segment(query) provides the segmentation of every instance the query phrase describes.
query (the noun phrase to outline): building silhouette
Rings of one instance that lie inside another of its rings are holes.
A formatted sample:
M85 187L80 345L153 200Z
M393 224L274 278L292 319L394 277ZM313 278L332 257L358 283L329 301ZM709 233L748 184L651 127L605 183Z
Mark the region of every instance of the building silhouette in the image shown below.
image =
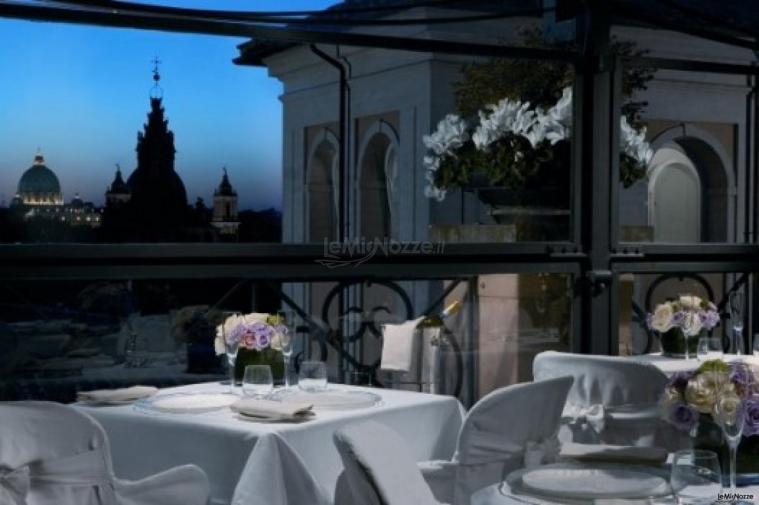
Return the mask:
M224 236L237 236L239 226L238 205L238 197L236 192L230 183L226 169L224 167L222 180L219 186L214 193L214 203L213 214L211 222L212 226L218 229L220 234Z

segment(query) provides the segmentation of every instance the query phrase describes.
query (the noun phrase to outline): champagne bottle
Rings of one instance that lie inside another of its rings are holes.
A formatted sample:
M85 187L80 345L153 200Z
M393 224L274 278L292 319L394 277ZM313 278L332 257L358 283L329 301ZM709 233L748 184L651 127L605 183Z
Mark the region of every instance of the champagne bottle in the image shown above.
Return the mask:
M448 318L455 314L463 307L459 300L455 300L450 304L439 314L433 314L426 317L416 326L420 329L435 328L443 328L445 325L444 321Z

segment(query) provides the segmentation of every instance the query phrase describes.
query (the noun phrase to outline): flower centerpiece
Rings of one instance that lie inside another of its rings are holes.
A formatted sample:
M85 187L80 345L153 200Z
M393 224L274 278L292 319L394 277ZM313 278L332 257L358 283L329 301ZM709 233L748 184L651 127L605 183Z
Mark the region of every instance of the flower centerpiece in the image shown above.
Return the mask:
M451 190L460 189L471 192L490 209L489 213L498 224L513 225L517 240L542 240L565 239L569 234L572 116L573 108L572 89L577 77L575 66L563 62L530 60L496 57L467 64L462 67L460 80L454 84L455 108L439 122L423 140L427 150L423 163L426 179L425 196L441 202ZM625 188L646 177L647 166L653 155L645 136L642 115L647 103L637 99L655 73L653 68L624 66L621 77L622 87L619 181ZM577 50L573 43L557 41L538 27L520 30L525 47ZM610 52L623 60L645 55L633 42L612 39Z
M693 295L683 295L676 299L667 301L656 306L655 311L647 316L647 327L659 334L663 355L688 357L696 354L699 335L704 331L709 331L719 324L720 316L716 306L712 302Z
M439 122L435 131L423 137L423 142L428 151L423 161L427 183L424 194L439 201L445 200L448 188L466 186L474 175L485 176L490 183L516 189L524 185L530 177L540 173L548 162L565 158L568 153L567 142L571 136L572 116L572 87L565 87L560 99L549 108L545 109L517 99L505 98L480 110L476 120L468 121L456 114L448 114ZM644 171L654 153L645 139L646 127L633 128L623 114L620 119L620 148L623 167L629 167L628 171ZM569 159L562 159L567 165Z
M251 313L243 315L232 315L226 318L223 323L217 326L214 344L217 355L226 354L227 345L238 349L234 367L234 377L236 381L241 381L246 365L270 365L274 381L280 381L284 379L284 361L281 344L282 335L287 333L287 328L276 314L260 313Z
M714 420L715 404L719 401L729 405L741 404L744 416L742 437L737 456L737 474L759 476L759 368L740 362L727 363L721 360L705 361L695 372L681 372L674 375L667 385L661 399L662 415L664 420L693 437L695 447L713 450L723 455L723 470L728 468L725 447L721 430Z
M207 305L197 305L180 308L175 314L172 322L171 333L178 345L185 344L187 355L187 373L204 373L220 370L220 360L216 355L214 341L216 333L215 329L221 318L221 314L218 310L212 309Z

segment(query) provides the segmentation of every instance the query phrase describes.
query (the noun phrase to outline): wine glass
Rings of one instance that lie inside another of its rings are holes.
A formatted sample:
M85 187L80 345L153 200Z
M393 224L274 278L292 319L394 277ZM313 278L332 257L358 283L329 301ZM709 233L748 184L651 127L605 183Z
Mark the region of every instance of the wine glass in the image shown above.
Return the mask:
M697 355L697 359L700 361L704 361L716 359L720 359L724 356L722 345L722 341L718 338L703 337L698 340Z
M290 389L290 361L293 350L293 340L295 336L295 313L292 311L281 310L277 312L278 320L278 325L281 326L280 338L281 348L284 360L284 367L285 389L286 391Z
M677 498L678 504L697 505L713 504L718 498L722 488L721 483L721 471L718 456L715 452L704 450L684 450L674 453L670 481L673 492Z
M231 339L227 332L228 330L225 323L229 317L240 317L240 313L232 311L222 312L222 321L221 325L222 331L222 335L224 342L230 377L230 393L236 394L235 383L235 369L236 359L239 348L239 341Z
M327 377L326 363L319 361L305 361L301 364L299 376L299 388L307 392L316 392L326 390L328 382Z
M737 449L742 437L744 424L744 411L743 404L740 398L734 395L724 395L717 399L714 406L714 418L720 426L728 444L730 455L730 489L736 489L736 467Z
M243 393L247 396L252 396L258 398L265 398L273 391L273 377L270 365L250 365L245 368L242 385Z
M743 354L743 336L742 338L743 326L744 296L742 292L734 291L729 295L729 306L730 318L733 332L735 351L737 355Z

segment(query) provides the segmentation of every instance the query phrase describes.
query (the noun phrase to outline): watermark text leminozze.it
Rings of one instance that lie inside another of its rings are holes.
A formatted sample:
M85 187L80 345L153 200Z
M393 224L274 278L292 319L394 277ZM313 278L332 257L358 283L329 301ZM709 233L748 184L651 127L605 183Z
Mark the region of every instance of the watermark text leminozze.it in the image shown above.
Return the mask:
M342 242L324 240L324 257L315 261L329 268L336 268L348 266L358 266L381 254L386 257L402 255L435 255L444 253L445 242L415 241L400 241L384 238L367 239L363 238L350 240Z
M719 494L716 503L734 503L739 501L752 503L755 502L756 496L752 493L725 492Z

